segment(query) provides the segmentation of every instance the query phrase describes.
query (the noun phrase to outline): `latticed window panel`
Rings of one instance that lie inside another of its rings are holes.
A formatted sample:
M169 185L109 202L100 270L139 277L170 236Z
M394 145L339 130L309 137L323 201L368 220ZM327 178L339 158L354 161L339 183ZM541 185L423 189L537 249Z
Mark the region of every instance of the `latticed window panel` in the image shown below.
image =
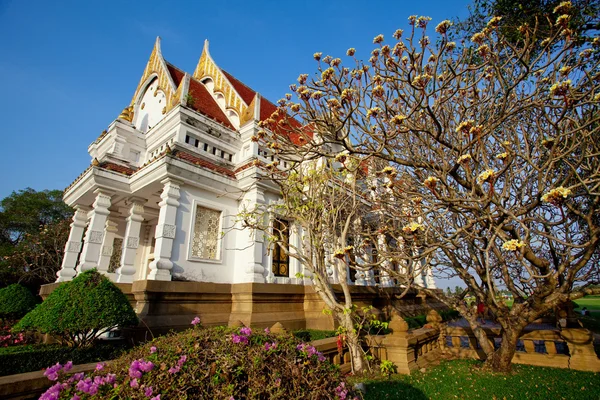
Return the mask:
M194 234L192 244L192 257L204 259L215 260L219 259L218 251L219 239L220 239L219 230L221 212L200 206L197 206L196 215L194 225Z
M273 222L273 234L279 238L280 242L275 244L273 251L272 267L272 271L275 276L282 277L289 277L289 258L286 250L288 249L289 243L289 222L284 220L276 219Z
M115 238L113 242L113 252L110 259L109 263L108 272L113 274L120 266L121 257L122 255L123 239Z

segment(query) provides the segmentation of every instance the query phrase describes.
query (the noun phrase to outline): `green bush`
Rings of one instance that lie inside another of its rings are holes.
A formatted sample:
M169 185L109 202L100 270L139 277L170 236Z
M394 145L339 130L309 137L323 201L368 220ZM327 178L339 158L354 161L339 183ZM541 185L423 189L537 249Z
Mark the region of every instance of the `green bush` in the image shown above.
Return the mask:
M26 288L19 284L13 284L1 289L0 290L0 318L5 319L18 319L22 317L30 311L36 306L37 300L35 296Z
M69 345L83 347L90 344L95 338L109 329L119 326L123 327L136 325L138 321L135 313L125 295L111 282L104 276L92 270L80 274L73 280L59 286L50 294L46 300L22 318L20 322L14 327L12 331L32 330L56 336Z
M317 340L334 337L337 335L336 332L337 331L329 330L303 329L301 330L297 330L292 332L293 336L303 341L308 342L315 340Z
M63 363L71 361L75 364L81 364L114 359L121 355L130 346L123 343L118 344L110 343L98 344L92 347L80 348L65 347L57 344L51 345L47 345L39 344L0 348L0 376L36 371L41 370L58 362Z
M292 335L275 335L268 333L256 333L245 327L238 330L219 327L207 329L194 328L184 332L160 337L133 350L108 365L85 376L79 375L68 377L60 365L53 366L48 378L58 378L58 382L44 395L50 398L70 399L76 396L88 399L140 399L144 398L163 399L325 399L353 398L342 378L338 367L330 363L312 346L300 343Z

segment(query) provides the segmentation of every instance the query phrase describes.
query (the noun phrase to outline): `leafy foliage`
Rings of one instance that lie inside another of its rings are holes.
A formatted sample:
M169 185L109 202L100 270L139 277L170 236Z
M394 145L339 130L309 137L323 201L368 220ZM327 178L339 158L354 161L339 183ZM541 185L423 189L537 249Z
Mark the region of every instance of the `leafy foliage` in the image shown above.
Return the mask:
M253 333L250 328L243 328L238 331L220 327L208 329L195 328L181 333L164 336L137 348L106 366L85 377L79 376L61 381L46 393L58 393L62 399L69 399L76 395L92 399L117 398L153 398L176 399L180 398L249 399L334 399L351 398L337 367L324 360L311 345L302 345L291 335L278 336L267 333Z
M55 281L62 257L69 230L69 220L74 211L62 201L62 191L56 190L38 192L29 188L12 194L0 201L0 287L12 283L24 283L35 291L43 284Z
M330 330L303 329L301 330L297 330L292 332L293 336L303 341L308 342L315 340L317 340L334 337L337 335L336 331Z
M22 317L34 308L37 303L37 299L28 289L21 285L17 284L13 284L4 288L0 289L0 318L4 318L17 319Z
M57 287L48 297L45 301L28 314L15 326L13 330L33 330L58 336L64 342L74 346L86 346L102 333L117 326L132 326L138 323L137 317L125 295L108 279L93 269L79 274L76 278Z
M58 362L64 363L71 361L75 364L82 364L100 361L111 360L120 356L130 346L124 343L103 343L92 346L83 348L75 348L62 346L57 344L49 345L29 345L0 348L0 376L36 371L40 370Z

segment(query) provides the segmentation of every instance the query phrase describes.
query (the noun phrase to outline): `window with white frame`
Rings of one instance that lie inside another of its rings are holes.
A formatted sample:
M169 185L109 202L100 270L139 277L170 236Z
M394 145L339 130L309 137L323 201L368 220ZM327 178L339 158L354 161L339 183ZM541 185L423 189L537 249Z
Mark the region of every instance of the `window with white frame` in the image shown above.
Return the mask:
M219 250L220 232L220 226L221 212L198 205L196 209L195 219L193 229L191 256L194 258L209 260L220 260Z

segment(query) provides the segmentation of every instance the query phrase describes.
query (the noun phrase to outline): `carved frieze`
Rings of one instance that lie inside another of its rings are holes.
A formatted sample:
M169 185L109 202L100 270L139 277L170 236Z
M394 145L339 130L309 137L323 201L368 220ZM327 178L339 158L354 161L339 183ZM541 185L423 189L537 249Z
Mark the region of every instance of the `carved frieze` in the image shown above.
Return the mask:
M137 237L128 237L126 243L126 247L132 249L137 249L139 245L139 238Z
M81 251L82 246L82 242L74 241L69 241L68 244L67 248L67 252L78 253Z

